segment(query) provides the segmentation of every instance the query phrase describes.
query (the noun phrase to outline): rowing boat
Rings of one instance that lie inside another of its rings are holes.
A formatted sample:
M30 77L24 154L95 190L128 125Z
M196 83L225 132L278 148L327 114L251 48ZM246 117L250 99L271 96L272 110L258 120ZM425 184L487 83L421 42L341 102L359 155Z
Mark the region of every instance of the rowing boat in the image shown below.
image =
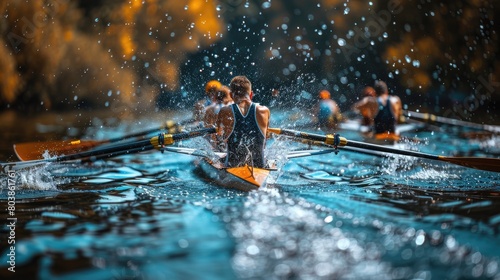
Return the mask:
M256 190L265 186L268 176L273 169L259 168L246 165L238 167L228 168L224 167L220 160L225 157L226 153L215 153L215 157L219 159L212 159L206 151L198 150L190 148L176 147L165 147L166 151L191 155L200 157L195 162L197 169L202 176L211 182L221 187L230 188L245 191L249 191Z
M268 169L253 167L246 165L240 167L228 168L223 167L220 163L216 163L212 162L206 158L201 158L198 162L198 167L205 178L219 186L244 191L249 191L256 190L265 186L269 175L272 169Z

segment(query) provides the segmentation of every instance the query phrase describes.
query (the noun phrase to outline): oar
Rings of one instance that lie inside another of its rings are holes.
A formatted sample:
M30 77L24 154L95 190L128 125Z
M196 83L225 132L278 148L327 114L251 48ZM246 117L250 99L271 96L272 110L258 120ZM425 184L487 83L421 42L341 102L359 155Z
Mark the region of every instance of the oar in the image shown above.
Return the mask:
M389 153L409 156L441 161L476 169L496 172L500 172L500 159L496 158L466 157L458 157L434 155L425 153L398 149L379 145L355 141L349 140L338 135L320 135L286 129L273 128L269 128L269 132L298 138L324 142L325 144L332 145L335 147L341 147L346 146Z
M216 128L204 128L197 130L173 134L162 133L152 138L128 143L113 145L112 147L104 148L66 155L46 159L14 162L4 163L0 163L2 173L6 173L12 170L17 170L31 167L50 162L69 162L75 160L85 160L92 161L97 159L114 157L119 155L135 153L155 149L162 150L165 146L170 145L180 140L192 138L216 132Z
M411 111L405 111L404 114L407 118L414 118L423 120L430 123L440 123L452 125L459 126L492 132L496 133L500 133L500 126L481 124L470 122L449 118L444 117L426 113L422 113Z
M135 133L121 137L104 140L68 140L37 142L18 143L13 145L14 150L18 158L23 161L32 160L43 159L46 151L52 156L58 156L66 154L73 154L82 152L109 143L113 143L133 138L138 138L158 131L164 129L166 129L168 133L173 133L180 132L182 127L186 122L176 123L172 121L167 121L164 126L161 127Z
M388 154L383 152L372 150L363 149L354 147L344 146L343 149L344 150L355 153L362 154L370 155L380 157L386 157L387 155ZM330 152L334 152L338 153L338 149L334 148L334 146L333 145L329 145L323 142L319 141L314 141L305 139L301 139L299 143L305 144L311 146L327 147Z

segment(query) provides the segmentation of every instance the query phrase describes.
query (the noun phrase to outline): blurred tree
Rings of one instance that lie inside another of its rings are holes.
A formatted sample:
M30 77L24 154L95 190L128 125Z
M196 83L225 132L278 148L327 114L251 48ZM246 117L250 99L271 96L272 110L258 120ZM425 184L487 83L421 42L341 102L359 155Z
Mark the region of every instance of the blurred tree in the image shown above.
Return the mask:
M2 58L0 89L0 105L10 104L22 108L31 107L46 109L54 108L61 109L79 108L83 106L112 107L117 111L142 108L152 108L160 87L172 92L179 90L179 67L188 53L198 51L224 34L222 20L217 16L214 1L200 1L192 0L187 2L122 0L100 1L90 4L86 1L72 2L64 0L42 1L3 1L0 7L6 16L2 16L1 37L4 43L0 51Z
M8 79L2 79L2 104L12 104L17 107L24 110L31 108L44 109L56 108L60 109L77 108L90 102L99 106L109 106L111 101L129 103L133 95L132 82L133 73L126 71L120 71L119 67L106 51L100 47L95 35L82 33L77 26L82 23L81 11L71 2L63 0L51 0L49 1L9 1L4 3L2 8L6 16L2 16L3 21L1 30L5 48L3 49L2 60L9 62ZM107 93L111 90L121 90L123 94L117 101ZM4 85L16 85L7 87Z
M448 115L453 114L461 118L470 118L473 113L487 102L500 101L498 91L499 71L498 58L500 54L500 48L498 34L494 26L494 15L500 14L500 6L492 1L479 1L475 0L434 2L430 1L412 1L406 0L401 3L405 11L395 16L394 22L398 24L390 30L391 38L390 43L384 53L384 58L390 70L398 76L401 83L410 90L412 95L420 96L431 99L445 100L444 103L431 102L437 106L429 109ZM454 106L450 112L450 104Z
M29 1L2 1L0 7L5 15L0 19L3 44L0 48L2 62L0 66L0 105L24 106L31 103L46 108L77 108L87 104L94 106L126 105L112 107L118 110L152 108L161 94L169 106L188 106L203 94L203 84L210 78L228 82L231 76L241 74L251 76L257 90L266 93L256 98L271 98L272 89L279 89L280 97L296 106L308 105L308 99L321 89L328 89L341 106L348 107L358 98L358 89L378 79L386 80L393 93L400 95L411 109L426 103L435 105L424 109L442 113L445 108L455 108L450 113L465 119L477 110L498 99L499 61L498 35L494 23L494 15L499 13L499 6L493 1L464 0L460 1L394 0L363 1L327 0L304 1L296 0L193 0L176 2L164 0L130 0L86 1L48 0L43 2ZM312 93L308 95L298 94L304 91Z

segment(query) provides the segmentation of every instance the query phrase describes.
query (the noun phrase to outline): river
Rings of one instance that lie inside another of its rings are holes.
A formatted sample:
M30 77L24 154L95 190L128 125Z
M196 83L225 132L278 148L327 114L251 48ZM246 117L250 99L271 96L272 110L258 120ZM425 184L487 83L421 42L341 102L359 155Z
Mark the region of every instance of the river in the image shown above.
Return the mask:
M15 209L1 212L0 275L2 279L345 279L500 279L500 179L497 173L477 170L450 164L401 156L383 157L342 150L337 155L333 153L294 159L282 163L280 170L274 172L266 188L248 193L218 187L198 177L192 156L155 151L122 156L89 164L47 164L28 171L15 171ZM68 138L106 139L159 126L164 119L186 119L186 112L164 112L153 115L121 119L98 112L82 114L42 114L35 118L7 112L0 117L3 137L0 154L5 161L15 161L12 143ZM435 128L404 132L407 137L420 139L419 143L407 142L403 148L435 154L499 157L498 135L477 140L465 138L459 129L448 127L437 132ZM273 137L267 148L268 155L278 154L302 147L285 137ZM273 116L272 126L292 127L304 118L278 110ZM3 210L9 208L8 177L2 174L0 201ZM183 141L177 145L200 148L209 147L203 138ZM362 141L357 131L341 131L342 136Z

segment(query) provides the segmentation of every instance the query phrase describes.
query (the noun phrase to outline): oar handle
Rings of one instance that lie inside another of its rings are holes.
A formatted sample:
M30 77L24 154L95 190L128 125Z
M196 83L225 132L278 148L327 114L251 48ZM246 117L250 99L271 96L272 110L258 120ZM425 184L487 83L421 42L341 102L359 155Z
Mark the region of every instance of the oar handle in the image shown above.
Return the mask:
M161 150L165 145L170 145L174 143L176 141L197 137L216 132L216 129L213 127L209 128L205 128L189 132L185 132L173 134L160 133L159 135L151 138L150 140L150 144L151 144L153 148Z
M334 146L346 146L348 142L346 138L339 136L341 135L335 134L321 135L317 134L309 133L287 129L273 128L269 128L268 131L272 133L278 134L310 140L323 142L326 144Z

